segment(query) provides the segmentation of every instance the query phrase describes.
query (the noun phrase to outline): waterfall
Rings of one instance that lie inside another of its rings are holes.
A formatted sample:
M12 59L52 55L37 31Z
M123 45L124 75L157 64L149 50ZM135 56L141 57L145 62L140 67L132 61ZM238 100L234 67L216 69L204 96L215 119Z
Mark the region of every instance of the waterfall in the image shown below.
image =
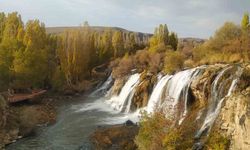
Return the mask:
M163 77L162 77L156 85L152 93L148 102L146 110L148 113L152 113L153 112L156 105L160 103L159 102L161 99L164 89L164 88L169 80L170 80L172 76L167 75Z
M181 98L183 98L184 104L184 112L180 115L181 119L179 121L180 124L184 119L188 110L188 103L189 91L192 81L198 76L199 76L202 71L206 66L202 66L196 68L183 71L180 72L172 76L168 75L165 76L160 79L154 88L147 105L146 110L148 113L152 113L154 110L155 106L160 106L160 110L161 109L165 110L166 115L174 115L175 112L173 111L170 112L169 108L172 108L176 106L179 102ZM165 96L165 98L162 97ZM172 112L173 114L170 113Z
M176 74L167 82L165 94L165 99L164 99L162 104L161 107L163 110L167 115L167 116L171 116L175 115L175 109L181 100L185 101L184 102L184 109L183 113L179 116L180 118L179 123L181 123L183 121L186 114L188 110L187 106L188 104L188 99L189 95L188 94L190 86L195 77L199 76L201 72L205 67L206 66L202 66L192 69L190 69L179 72Z
M230 96L236 87L238 81L242 73L243 69L240 67L239 66L235 72L236 73L230 74L230 77L224 80L222 79L226 72L234 68L231 66L225 68L221 71L219 73L216 77L212 84L211 91L211 95L210 102L206 117L199 131L197 132L196 137L197 138L199 138L206 130L208 134L215 120L219 114L221 107L222 104L225 98ZM231 83L229 89L228 89L226 94L223 93L225 85L229 82ZM221 81L220 83L218 82Z
M111 75L110 73L110 75L104 83L97 89L93 92L92 91L91 96L94 96L100 94L106 94L106 93L111 87L113 83L112 73Z
M114 96L110 98L112 99L107 100L107 104L108 103L115 109L121 112L123 111L128 112L129 112L132 101L134 95L135 89L139 83L140 76L141 75L137 73L132 75L131 75L128 80L122 88L122 89L118 96Z

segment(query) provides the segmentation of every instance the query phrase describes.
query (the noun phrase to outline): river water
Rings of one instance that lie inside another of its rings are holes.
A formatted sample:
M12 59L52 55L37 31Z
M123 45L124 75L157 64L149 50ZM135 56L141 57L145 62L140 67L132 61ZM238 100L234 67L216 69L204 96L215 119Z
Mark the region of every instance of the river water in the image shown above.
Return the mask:
M39 127L36 131L35 135L19 140L17 142L7 146L6 150L79 150L77 149L84 150L93 149L90 142L88 138L92 132L100 126L111 124L116 124L125 122L130 116L118 112L111 109L109 105L104 102L105 100L102 98L94 96L84 96L77 98L60 103L57 110L58 112L57 122L53 125L46 127Z

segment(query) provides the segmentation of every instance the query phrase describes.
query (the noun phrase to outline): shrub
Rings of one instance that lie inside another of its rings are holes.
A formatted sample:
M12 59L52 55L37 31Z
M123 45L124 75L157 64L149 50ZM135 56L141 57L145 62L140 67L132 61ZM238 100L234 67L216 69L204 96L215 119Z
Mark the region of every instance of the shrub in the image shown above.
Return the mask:
M180 134L181 135L177 129L173 129L171 130L170 130L168 134L164 137L163 142L164 149L171 150L175 150L179 148L177 148L180 143L181 138Z
M110 67L113 68L113 76L116 78L124 76L130 74L132 69L137 69L138 72L141 72L145 70L148 70L153 73L158 73L161 69L162 71L162 59L163 59L165 54L163 53L152 53L147 50L138 50L135 55L132 55L128 56L128 54L126 55L122 58L121 59L119 58L111 62L111 63Z
M118 63L113 65L115 65L113 71L113 77L117 78L122 77L126 75L130 74L131 70L134 69L133 57L129 57L125 55L122 59L118 60L119 61L115 63Z
M168 51L166 54L165 59L164 72L171 74L182 69L184 65L184 56L178 51Z
M219 133L215 131L212 133L211 133L206 143L205 142L205 147L206 149L221 150L227 150L229 146L230 142L230 140Z
M186 60L184 62L184 67L190 68L195 66L194 61L190 59Z
M229 22L226 22L220 29L216 31L215 35L203 44L193 49L193 61L194 61L196 65L206 64L223 63L248 62L250 57L249 47L250 35L249 37L250 31L248 31L242 32L239 26Z
M137 136L136 135L135 142L140 150L156 149L159 150L164 149L163 141L162 141L167 133L172 123L170 120L166 119L164 114L161 112L155 112L154 114L150 115L149 115L144 112L143 114L142 112L142 118L140 124L140 128L139 133Z

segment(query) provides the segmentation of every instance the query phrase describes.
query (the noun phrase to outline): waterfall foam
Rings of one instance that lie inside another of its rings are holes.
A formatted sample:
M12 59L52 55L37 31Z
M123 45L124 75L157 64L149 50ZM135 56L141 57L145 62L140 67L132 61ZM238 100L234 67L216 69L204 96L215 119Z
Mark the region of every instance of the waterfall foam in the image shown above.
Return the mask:
M166 84L165 99L162 100L162 102L161 107L166 115L169 116L174 117L172 116L178 117L180 118L179 123L179 124L183 121L188 110L188 104L189 92L190 86L193 80L198 76L199 76L202 71L206 66L202 66L192 69L190 69L179 72L172 77ZM176 115L175 111L178 103L179 105L182 99L184 103L184 108L183 112L181 112L180 116L176 116Z
M134 95L135 89L139 83L140 79L140 74L136 73L136 74L131 75L128 80L122 88L122 89L118 96L114 96L110 98L107 102L109 104L115 109L121 112L129 112L131 103Z
M112 74L110 74L110 75L104 83L97 89L93 92L92 91L91 96L99 95L100 93L100 95L104 94L105 95L111 87L113 82Z
M169 80L173 77L169 75L165 75L167 76L162 77L156 85L152 93L148 102L146 110L148 113L152 113L153 112L156 105L160 103L158 102L162 99L161 98L164 91L164 88Z

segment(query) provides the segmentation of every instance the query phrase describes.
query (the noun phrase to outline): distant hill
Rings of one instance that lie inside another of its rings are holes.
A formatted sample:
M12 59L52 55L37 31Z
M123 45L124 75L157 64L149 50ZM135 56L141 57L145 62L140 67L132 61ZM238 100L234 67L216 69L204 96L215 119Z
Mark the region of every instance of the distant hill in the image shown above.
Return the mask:
M95 26L91 26L92 29L98 32L104 32L105 30L120 31L124 33L136 33L140 39L140 41L148 42L149 38L154 34L131 31L118 27L113 27ZM188 37L186 38L179 38L179 47L181 47L183 49L190 49L196 46L205 42L206 41L205 39L197 38ZM69 27L48 27L46 28L46 32L49 34L58 34L62 33L66 30L79 30L80 28L80 26L71 26Z
M149 39L153 34L147 33L146 33L131 31L121 28L117 27L111 27L95 26L91 26L91 30L92 29L95 31L100 32L104 32L106 30L116 31L120 31L124 33L135 33L139 39L138 39L140 43L143 42L143 43L147 43ZM80 26L72 26L70 27L48 27L46 28L46 32L49 34L58 34L62 33L66 30L79 30L80 28Z
M58 34L64 32L66 30L79 30L80 28L80 26L71 26L69 27L48 27L46 28L46 32L49 34ZM91 26L91 30L92 29L96 31L102 32L106 30L118 31L127 32L132 32L134 31L130 31L122 28L116 27L112 27L96 26ZM141 34L151 35L153 34L143 33ZM139 32L134 32L137 33L141 33Z

